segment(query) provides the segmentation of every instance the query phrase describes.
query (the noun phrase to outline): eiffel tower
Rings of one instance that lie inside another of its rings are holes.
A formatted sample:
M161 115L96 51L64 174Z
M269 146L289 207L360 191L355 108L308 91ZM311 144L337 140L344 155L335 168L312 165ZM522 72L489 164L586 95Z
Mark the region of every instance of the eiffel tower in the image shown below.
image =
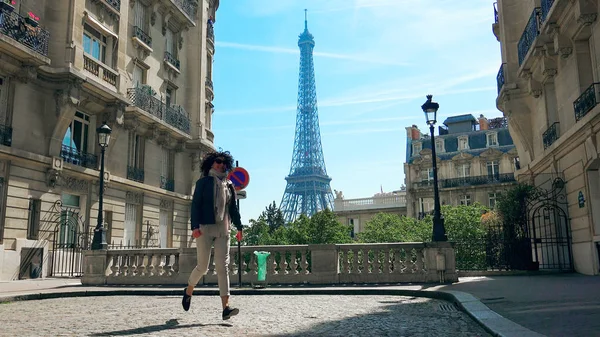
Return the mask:
M301 213L310 216L326 208L333 210L333 196L330 185L331 178L327 175L322 148L318 115L313 56L313 51L315 44L313 36L308 30L306 13L305 9L305 29L299 36L298 45L300 49L300 63L296 125L294 144L291 167L289 174L286 178L287 184L280 206L287 223L293 222Z

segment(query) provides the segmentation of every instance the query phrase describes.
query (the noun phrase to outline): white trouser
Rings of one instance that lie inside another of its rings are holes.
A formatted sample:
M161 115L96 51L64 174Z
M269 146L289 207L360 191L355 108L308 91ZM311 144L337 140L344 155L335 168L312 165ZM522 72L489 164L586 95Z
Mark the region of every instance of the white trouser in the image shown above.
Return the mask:
M217 224L215 225L202 225L200 228L202 235L196 239L197 251L197 265L192 271L188 280L188 285L195 287L202 277L207 273L209 266L211 252L211 248L214 242L214 260L215 268L217 273L220 296L230 296L230 283L228 271L230 243L229 233L224 224Z

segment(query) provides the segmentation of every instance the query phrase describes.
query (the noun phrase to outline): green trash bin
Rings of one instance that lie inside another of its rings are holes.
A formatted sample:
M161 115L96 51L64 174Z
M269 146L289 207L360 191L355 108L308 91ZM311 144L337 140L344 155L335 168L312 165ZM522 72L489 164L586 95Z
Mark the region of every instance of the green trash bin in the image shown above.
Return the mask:
M265 287L267 283L266 276L267 276L266 265L267 259L270 254L270 252L260 251L254 251L254 255L256 255L257 259L258 270L257 271L257 282L255 286L262 287L260 286Z

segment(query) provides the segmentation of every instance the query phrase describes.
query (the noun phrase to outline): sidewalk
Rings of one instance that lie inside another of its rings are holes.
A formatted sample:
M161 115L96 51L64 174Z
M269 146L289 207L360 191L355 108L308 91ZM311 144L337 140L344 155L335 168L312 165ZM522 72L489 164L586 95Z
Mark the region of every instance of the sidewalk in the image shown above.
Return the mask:
M232 295L241 294L259 294L263 295L278 294L298 295L305 294L382 294L432 297L457 302L464 310L495 336L533 336L541 334L548 336L600 336L600 277L571 274L552 275L477 277L460 278L460 282L452 285L353 285L329 287L302 287L272 286L267 289L260 290L232 287ZM0 282L0 302L61 296L82 296L138 294L142 295L180 295L182 287L132 286L116 286L92 287L82 286L79 279L46 279ZM216 295L219 290L215 287L197 287L197 293Z

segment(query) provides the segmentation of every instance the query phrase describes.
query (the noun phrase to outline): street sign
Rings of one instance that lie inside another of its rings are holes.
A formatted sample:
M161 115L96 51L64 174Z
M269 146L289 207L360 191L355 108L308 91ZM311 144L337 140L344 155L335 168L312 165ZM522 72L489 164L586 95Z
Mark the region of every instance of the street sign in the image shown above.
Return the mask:
M229 173L227 178L232 181L233 185L237 192L243 189L248 186L249 180L249 176L248 172L244 169L240 167L234 167L230 173Z
M237 191L236 195L236 199L246 199L247 195L247 191L243 190L239 190L241 191Z

